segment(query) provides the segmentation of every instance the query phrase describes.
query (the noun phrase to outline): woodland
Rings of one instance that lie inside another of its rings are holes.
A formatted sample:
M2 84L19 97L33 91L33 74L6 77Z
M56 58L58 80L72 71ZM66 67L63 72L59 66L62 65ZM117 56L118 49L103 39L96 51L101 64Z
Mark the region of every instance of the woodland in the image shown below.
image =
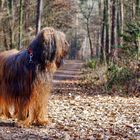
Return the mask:
M0 117L0 140L24 139L43 140L95 140L140 140L140 57L140 0L33 0L0 0L0 52L1 52L13 49L22 50L27 48L29 44L39 31L44 27L52 27L64 32L70 45L69 52L65 59L64 64L54 75L52 93L49 100L49 113L50 123L46 126L42 127L18 128L12 119L4 120Z

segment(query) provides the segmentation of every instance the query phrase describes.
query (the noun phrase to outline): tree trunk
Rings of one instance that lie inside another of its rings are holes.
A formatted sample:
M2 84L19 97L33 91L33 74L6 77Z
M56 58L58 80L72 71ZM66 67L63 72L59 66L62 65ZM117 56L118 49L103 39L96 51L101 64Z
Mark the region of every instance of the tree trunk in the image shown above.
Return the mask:
M18 49L21 49L22 47L22 34L23 20L23 0L20 0L20 5L19 18L19 40Z
M13 0L9 0L7 1L8 3L8 8L9 22L9 31L10 39L10 43L9 47L11 50L14 46L14 33L13 29L14 23L14 18L13 5Z
M138 59L140 62L140 39L139 37L137 41L138 51Z
M88 19L86 24L87 26L87 35L89 40L90 50L91 54L91 58L92 58L94 54L93 50L91 37L90 32L89 26L89 22Z
M40 30L41 28L41 18L43 6L42 8L43 3L42 5L43 0L37 0L37 9L36 22L36 33L37 35Z
M117 54L118 56L117 51L117 47L116 49L117 45L117 10L116 5L117 7L116 3L117 5L116 0L112 0L112 22L111 37L111 51L113 58L113 60L116 60L117 58Z
M140 0L136 0L136 19L140 20L139 19L140 15ZM138 53L137 57L138 55L138 59L140 62L140 37L138 37L136 41L137 43Z
M124 4L123 0L120 0L120 32L121 36L123 35L124 25ZM123 46L123 38L124 37L120 37L120 45Z
M0 8L3 8L4 6L4 4L5 0L0 0Z
M105 47L106 45L105 50L106 63L108 64L109 63L109 59L110 47L110 0L105 0L105 20L106 24L105 22L106 28L106 44Z
M116 20L115 17L116 19L115 15L116 11L115 6L115 0L112 0L112 23L111 36L111 44L112 50L114 48L115 44L115 28L116 24L115 26L116 22L115 24Z
M133 0L132 2L132 19L135 19L136 11L136 4Z
M101 50L100 61L102 64L105 60L105 52L104 54L105 50L105 32L106 26L105 28L106 24L105 26L105 20L106 12L105 14L106 11L105 6L105 2L104 4L103 16L102 25L101 38Z
M96 57L99 58L100 56L100 52L101 40L100 31L101 30L97 31L97 38L95 39L97 39L96 52Z
M103 15L102 14L102 11L103 7L102 0L99 0L98 3L99 12L99 16Z
M102 21L103 23L102 19L103 15L103 4L102 0L100 0L98 1L99 13L99 22L102 26L99 27L98 39L98 43L99 49L98 48L99 52L99 58L102 63L103 60L103 50L101 38L102 38L102 27L103 29L102 25L103 27Z
M121 27L120 22L120 0L116 0L116 14L117 14L116 18L116 22L117 26L116 24L117 28L117 36L118 46L120 46L120 25ZM117 48L118 48L118 47L117 46Z
M4 39L4 43L3 43L6 50L8 50L8 46L6 34L5 27L4 26L6 25L3 25L3 31Z
M136 0L136 15L139 16L140 14L140 0Z

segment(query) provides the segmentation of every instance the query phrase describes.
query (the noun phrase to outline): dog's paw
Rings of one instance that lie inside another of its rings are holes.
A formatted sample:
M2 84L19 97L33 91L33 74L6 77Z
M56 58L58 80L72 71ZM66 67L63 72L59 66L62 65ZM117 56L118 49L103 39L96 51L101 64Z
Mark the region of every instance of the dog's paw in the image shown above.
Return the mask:
M33 124L36 126L45 126L49 124L49 120L47 119L43 120L38 120Z
M23 121L18 121L16 125L17 127L24 128L29 128L30 126L30 122L27 120Z

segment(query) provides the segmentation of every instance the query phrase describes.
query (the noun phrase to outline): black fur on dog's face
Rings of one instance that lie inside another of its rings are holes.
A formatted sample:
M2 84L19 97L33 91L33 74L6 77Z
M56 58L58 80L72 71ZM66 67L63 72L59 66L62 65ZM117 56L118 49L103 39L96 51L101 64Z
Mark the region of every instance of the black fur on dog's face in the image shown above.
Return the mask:
M45 60L52 62L54 60L56 52L56 46L57 48L55 38L54 33L55 35L55 30L52 28L45 28L44 30L43 28L42 36L43 42L42 40L43 52L45 58L43 59L47 59Z

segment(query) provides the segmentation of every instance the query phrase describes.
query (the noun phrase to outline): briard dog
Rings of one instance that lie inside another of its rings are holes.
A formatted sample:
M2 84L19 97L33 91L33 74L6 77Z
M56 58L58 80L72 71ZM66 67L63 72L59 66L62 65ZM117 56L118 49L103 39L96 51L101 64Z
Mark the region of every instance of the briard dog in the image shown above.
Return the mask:
M20 51L15 50L7 51L0 53L0 105L2 110L2 114L8 117L11 117L11 113L9 111L9 106L14 106L14 114L18 119L18 125L29 127L31 124L40 125L44 125L48 123L48 120L46 116L47 112L48 100L49 94L51 90L53 72L54 73L58 67L59 68L62 63L63 59L66 55L68 51L69 45L66 40L65 34L50 27L46 27L41 31L39 33L31 43L27 49Z

